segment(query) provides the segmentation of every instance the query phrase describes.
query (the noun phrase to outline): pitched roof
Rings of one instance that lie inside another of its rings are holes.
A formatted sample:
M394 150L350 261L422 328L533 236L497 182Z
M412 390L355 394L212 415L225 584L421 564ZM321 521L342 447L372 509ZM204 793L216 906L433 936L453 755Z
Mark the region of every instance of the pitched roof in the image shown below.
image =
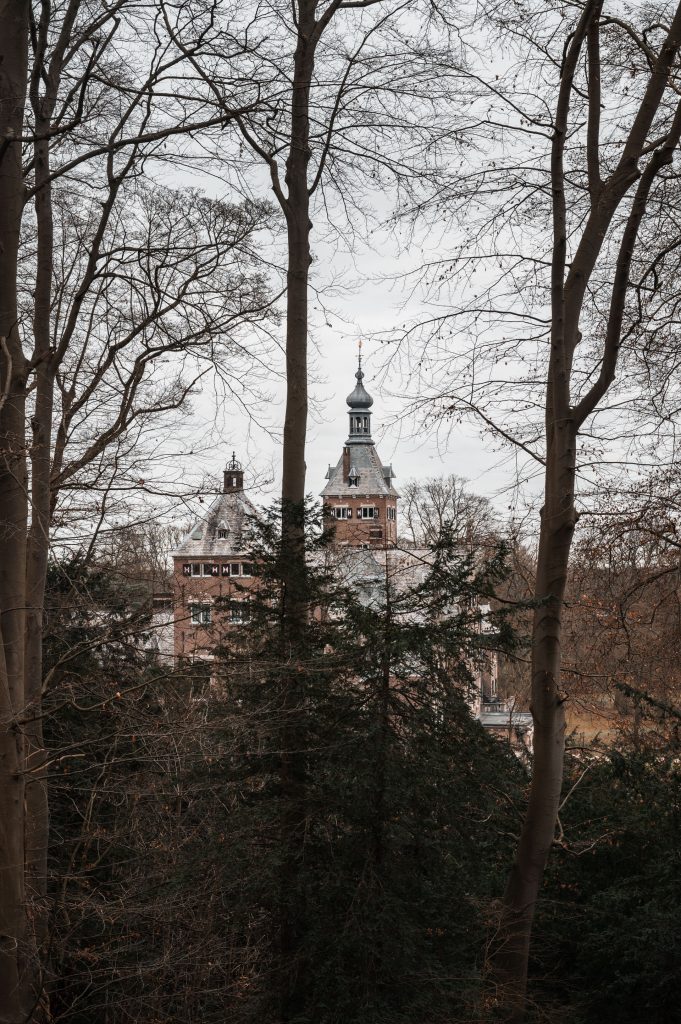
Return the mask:
M383 467L374 444L353 444L348 446L350 454L350 473L356 472L359 477L358 485L351 487L343 473L343 455L335 467L330 466L327 475L328 482L321 493L322 497L331 496L346 497L366 495L389 495L393 497L400 497L391 482L393 475L391 466Z
M199 559L205 556L228 556L247 553L250 543L250 525L257 514L257 509L241 489L219 494L212 503L203 517L197 521L172 554L174 558L182 557ZM227 531L226 538L218 537L218 531Z

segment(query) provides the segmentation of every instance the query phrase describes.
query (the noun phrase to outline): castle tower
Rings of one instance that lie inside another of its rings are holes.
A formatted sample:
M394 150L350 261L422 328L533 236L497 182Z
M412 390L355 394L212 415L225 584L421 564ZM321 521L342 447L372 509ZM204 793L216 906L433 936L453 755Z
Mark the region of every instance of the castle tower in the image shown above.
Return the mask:
M397 540L397 500L399 496L392 484L394 474L391 466L383 466L373 441L371 431L371 410L373 399L364 387L360 352L355 387L347 398L349 421L349 434L336 467L329 466L326 476L328 482L321 493L336 529L335 543L340 546L372 548L393 548Z
M244 492L243 468L233 453L224 470L222 492L215 496L202 517L198 519L173 553L174 654L179 657L202 658L210 657L224 630L238 628L248 615L248 590L255 585L254 571L249 556L252 526L258 511Z

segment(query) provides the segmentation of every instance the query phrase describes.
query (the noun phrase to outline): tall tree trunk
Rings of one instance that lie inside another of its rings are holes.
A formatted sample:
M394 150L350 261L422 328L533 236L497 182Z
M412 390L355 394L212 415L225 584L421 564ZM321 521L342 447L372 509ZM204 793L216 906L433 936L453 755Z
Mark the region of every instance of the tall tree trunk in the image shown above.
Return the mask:
M554 837L562 784L565 741L565 715L560 685L562 616L570 552L576 519L574 492L576 433L570 420L555 425L547 460L544 506L542 510L535 592L536 605L532 634L531 692L534 733L533 771L527 809L515 861L512 867L504 896L492 967L495 989L492 993L499 1020L514 1024L523 1020L525 1011L528 959L533 917L546 863Z
M293 671L283 682L281 745L282 849L280 943L280 1017L282 1024L299 1019L304 1011L305 968L301 953L305 914L301 874L304 858L306 812L305 755L306 735L305 716L304 671L297 671L302 662L301 642L307 618L304 503L305 499L305 450L308 404L307 388L308 284L310 260L308 167L310 158L309 137L309 101L314 62L315 0L302 0L298 5L298 24L292 90L291 136L286 169L287 200L283 208L286 216L288 250L286 332L286 369L287 385L283 445L282 490L282 542L281 559L283 590L281 653L290 652Z
M34 318L34 360L36 364L35 405L32 418L31 475L31 523L28 535L26 573L26 596L25 695L27 718L25 731L27 776L26 785L26 872L27 896L32 902L32 917L36 946L43 946L47 938L47 858L49 823L47 783L42 721L43 643L43 624L51 510L50 472L54 387L54 371L51 359L50 328L53 264L53 218L48 139L49 117L41 116L34 99L36 143L34 147L36 192L37 254Z
M17 302L17 266L24 193L20 140L23 128L27 81L29 0L0 0L0 403L0 619L0 1020L5 1024L21 1024L31 1006L26 984L30 962L24 884L24 745L22 721L25 707L24 666L26 532L28 515L25 426L26 381L27 369L19 333Z

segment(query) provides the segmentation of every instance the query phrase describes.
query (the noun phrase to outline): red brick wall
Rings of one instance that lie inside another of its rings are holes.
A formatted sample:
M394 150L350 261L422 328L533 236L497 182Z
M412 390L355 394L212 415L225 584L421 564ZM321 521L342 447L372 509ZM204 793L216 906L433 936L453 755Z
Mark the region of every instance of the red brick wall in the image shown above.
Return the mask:
M360 494L349 498L326 497L325 501L329 507L346 506L352 510L352 519L342 519L330 518L331 525L335 527L335 541L337 545L361 546L367 544L372 547L382 548L395 546L397 539L397 499L392 496L364 496ZM358 519L360 507L369 505L379 509L378 518L370 519ZM395 509L395 520L387 520L387 508Z
M176 656L190 657L195 653L209 654L214 646L219 643L221 635L228 629L238 627L231 623L230 614L226 608L218 612L213 603L217 598L243 600L247 598L246 592L256 584L256 578L252 576L185 576L183 566L193 563L183 558L175 558L174 562L173 583L174 625L174 651ZM204 626L191 623L191 605L193 601L211 606L211 624ZM231 558L219 557L206 557L200 561L201 566L205 563L217 564L222 570L222 565L235 563L250 564L245 556Z

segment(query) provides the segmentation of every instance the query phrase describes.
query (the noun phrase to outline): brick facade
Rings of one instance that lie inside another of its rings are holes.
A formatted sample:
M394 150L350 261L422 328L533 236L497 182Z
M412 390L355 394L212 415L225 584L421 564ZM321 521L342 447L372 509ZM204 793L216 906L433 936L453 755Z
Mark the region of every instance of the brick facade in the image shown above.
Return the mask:
M247 613L248 592L256 583L252 565L245 556L235 556L191 562L181 557L174 557L173 586L174 630L174 652L176 657L208 657L226 630L243 621ZM196 565L202 573L209 570L211 575L192 575L192 570Z
M335 529L335 543L340 546L371 547L394 547L397 540L397 497L382 495L359 494L351 497L339 497L325 496L325 503L328 509L328 524ZM367 516L369 509L375 510L373 518Z
M191 657L210 658L225 631L243 622L248 616L248 593L257 583L249 553L252 522L258 512L244 493L242 468L233 455L224 472L223 491L215 497L205 513L184 538L173 555L173 571L172 588L175 657Z

